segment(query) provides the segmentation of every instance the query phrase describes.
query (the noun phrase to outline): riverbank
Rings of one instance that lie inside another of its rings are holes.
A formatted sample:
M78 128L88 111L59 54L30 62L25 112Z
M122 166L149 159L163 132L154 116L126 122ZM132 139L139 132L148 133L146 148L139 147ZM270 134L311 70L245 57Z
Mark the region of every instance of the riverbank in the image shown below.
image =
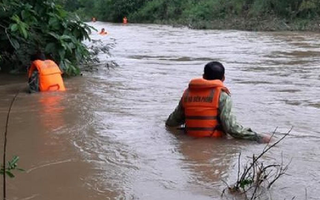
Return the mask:
M224 30L228 30L233 29L231 30L250 31L307 31L316 32L320 31L320 18L311 20L303 19L288 20L275 17L263 18L250 18L250 19L242 17L233 18L229 18L212 20L210 21L196 21L174 20L165 20L163 21L159 20L154 22L156 24L163 24L175 26L186 26L192 29L207 29Z

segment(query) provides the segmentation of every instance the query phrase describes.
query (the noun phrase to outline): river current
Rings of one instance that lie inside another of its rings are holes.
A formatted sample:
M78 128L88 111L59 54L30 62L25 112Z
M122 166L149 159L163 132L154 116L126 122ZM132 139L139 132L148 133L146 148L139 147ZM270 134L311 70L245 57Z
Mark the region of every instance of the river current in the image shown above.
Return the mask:
M65 79L67 92L30 94L26 93L26 78L0 75L0 128L4 131L7 112L11 101L15 94L19 93L11 111L7 141L7 160L16 155L20 156L19 166L26 172L14 172L15 178L7 180L7 200L101 200L110 199L173 200L180 199L191 200L220 199L221 193L226 186L224 182L231 184L237 180L238 161L240 152L242 165L249 161L253 154L259 155L266 145L254 142L232 139L193 139L179 132L172 132L166 129L164 123L169 114L173 111L189 81L193 78L202 76L203 68L206 63L214 60L222 62L226 69L226 79L225 84L231 91L234 106L233 111L240 123L260 133L271 133L277 130L273 141L279 139L292 128L290 134L261 159L266 164L281 163L286 164L290 163L286 174L279 178L270 191L273 199L317 199L320 195L320 127L319 123L320 111L320 33L298 32L247 32L231 30L191 30L187 28L142 24L129 24L125 25L97 22L89 24L99 30L104 27L109 35L102 36L93 31L91 38L101 42L87 42L88 46L100 44L110 47L110 55L101 53L99 57L101 62L94 72L83 72L83 76ZM2 135L1 140L2 150L4 139ZM106 65L111 62L118 65Z

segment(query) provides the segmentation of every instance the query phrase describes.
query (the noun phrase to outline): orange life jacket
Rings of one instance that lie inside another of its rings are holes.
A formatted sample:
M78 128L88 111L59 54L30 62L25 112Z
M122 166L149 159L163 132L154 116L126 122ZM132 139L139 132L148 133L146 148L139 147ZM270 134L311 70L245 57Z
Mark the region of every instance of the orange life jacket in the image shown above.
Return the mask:
M195 137L221 137L225 135L219 122L219 101L221 90L225 91L229 94L228 89L223 85L222 81L218 80L207 80L200 78L194 79L189 83L189 87L185 91L182 98L182 104L184 108L185 114L185 121L186 119L185 129L188 135Z
M34 70L38 70L39 74L39 85L40 91L56 91L56 90L60 91L64 91L66 90L64 85L63 80L61 75L62 73L58 66L57 67L56 63L51 60L44 60L46 61L38 60L34 60L28 72L28 77L30 78Z
M123 24L127 24L128 21L126 17L124 17L123 20Z
M102 31L98 34L103 35L107 35L108 33L104 31Z

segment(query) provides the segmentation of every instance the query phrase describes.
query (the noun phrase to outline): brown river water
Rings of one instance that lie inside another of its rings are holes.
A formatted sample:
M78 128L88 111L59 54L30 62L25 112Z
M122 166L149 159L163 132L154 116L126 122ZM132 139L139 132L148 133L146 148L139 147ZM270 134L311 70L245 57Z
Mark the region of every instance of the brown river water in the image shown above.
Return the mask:
M320 98L320 34L304 32L244 32L238 31L194 30L157 25L135 24L123 25L97 22L93 24L98 30L104 27L109 33L106 37L93 33L91 37L111 46L110 55L100 54L102 64L111 61L120 65L113 68L107 68L101 64L94 72L84 72L83 76L64 80L68 91L64 93L49 93L29 94L25 92L26 84L25 77L0 76L0 128L4 133L6 115L11 101L15 94L19 92L11 112L7 142L7 160L16 155L20 156L19 166L26 172L15 172L16 178L7 179L7 200L97 200L114 199L169 200L182 199L191 200L220 199L221 192L226 187L223 181L232 184L237 180L238 156L241 151L241 162L245 163L252 154L260 154L265 145L254 142L231 139L194 139L177 132L171 132L165 128L164 122L177 104L190 79L202 75L204 63L214 60L222 61L226 68L226 84L232 94L235 115L240 123L260 133L271 133L278 127L275 140L294 127L289 136L262 158L264 163L290 163L287 173L274 184L270 195L275 199L319 199L320 193ZM2 134L1 139L1 156L4 138Z

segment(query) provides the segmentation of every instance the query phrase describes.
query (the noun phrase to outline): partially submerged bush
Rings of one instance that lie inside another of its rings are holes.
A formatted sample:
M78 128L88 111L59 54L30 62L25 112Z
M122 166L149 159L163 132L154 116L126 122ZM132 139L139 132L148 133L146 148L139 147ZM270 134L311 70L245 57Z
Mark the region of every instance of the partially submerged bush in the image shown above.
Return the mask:
M222 194L223 197L227 189L229 194L243 197L244 200L251 199L258 199L263 196L265 196L268 191L271 187L281 176L285 174L288 169L290 163L285 165L283 161L278 164L266 164L260 160L264 154L265 154L271 149L284 139L285 137L289 135L292 129L292 127L286 134L277 141L269 146L269 144L266 145L262 152L257 156L253 155L251 160L243 167L243 171L241 173L241 154L239 154L238 163L238 174L236 183L232 185L226 183L227 187ZM275 135L276 129L273 134Z
M85 60L90 59L90 54L86 47L82 42L84 40L90 40L89 35L91 27L81 21L76 15L72 15L67 12L53 0L42 1L42 0L25 1L15 0L5 0L0 3L0 63L2 70L7 69L7 71L18 70L26 70L30 63L30 56L36 52L41 51L51 56L59 65L64 72L68 75L76 75L80 73L78 65Z

